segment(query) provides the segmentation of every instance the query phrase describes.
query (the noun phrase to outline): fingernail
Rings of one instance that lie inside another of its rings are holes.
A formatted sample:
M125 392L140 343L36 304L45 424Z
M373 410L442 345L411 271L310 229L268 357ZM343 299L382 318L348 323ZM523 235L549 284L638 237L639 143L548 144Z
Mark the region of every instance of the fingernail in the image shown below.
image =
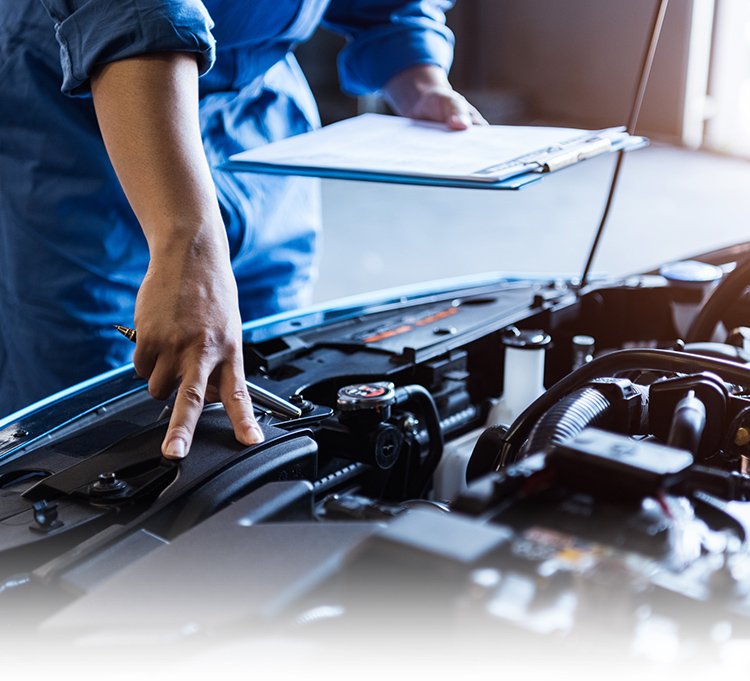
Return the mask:
M257 444L262 442L266 439L259 425L253 424L248 428L249 437L253 444Z
M186 450L185 443L182 439L176 438L168 443L164 452L164 457L172 459L183 459L186 455Z

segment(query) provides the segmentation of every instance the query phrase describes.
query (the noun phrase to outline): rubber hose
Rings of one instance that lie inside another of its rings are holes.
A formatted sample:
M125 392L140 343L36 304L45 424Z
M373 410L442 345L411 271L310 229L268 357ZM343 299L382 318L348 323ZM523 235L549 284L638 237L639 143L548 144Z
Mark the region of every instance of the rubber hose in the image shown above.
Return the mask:
M536 423L523 449L523 453L534 453L547 450L567 439L576 435L589 426L611 429L614 421L612 404L608 398L594 387L585 387L566 396L555 405Z
M720 282L703 305L687 333L686 343L698 342L711 340L715 326L720 320L722 313L741 296L745 289L750 283L750 258L741 263Z
M750 388L750 367L721 360L667 350L645 349L616 351L597 358L560 380L533 403L515 420L504 438L505 445L496 468L503 468L516 460L516 454L534 425L551 408L566 395L596 378L611 376L623 371L642 370L651 370L668 372L697 373L704 371L711 371L721 376L723 380Z
M412 399L420 405L429 439L429 450L420 472L418 486L420 493L425 491L443 455L444 443L438 410L434 400L430 392L419 384L415 384L396 388L396 403L401 404L406 401Z

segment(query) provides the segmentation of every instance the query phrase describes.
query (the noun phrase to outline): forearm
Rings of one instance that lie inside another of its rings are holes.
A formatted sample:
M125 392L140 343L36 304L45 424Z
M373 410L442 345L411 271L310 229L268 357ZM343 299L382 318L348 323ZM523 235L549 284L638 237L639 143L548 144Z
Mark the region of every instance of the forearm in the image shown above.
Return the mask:
M186 53L155 53L115 62L98 69L92 79L92 94L101 130L113 166L149 244L150 262L136 301L134 322L139 335L133 362L139 374L149 379L149 390L156 399L166 399L179 387L162 449L166 457L181 458L187 453L205 400L222 400L238 440L249 445L262 440L245 384L242 357L242 335L235 280L231 268L228 245L213 182L202 145L198 114L198 70L194 57Z
M92 94L101 132L116 173L148 241L153 257L158 257L168 249L173 252L181 245L194 244L206 231L216 236L222 224L214 187L202 146L198 117L198 69L194 56L188 53L153 53L104 65L92 77Z

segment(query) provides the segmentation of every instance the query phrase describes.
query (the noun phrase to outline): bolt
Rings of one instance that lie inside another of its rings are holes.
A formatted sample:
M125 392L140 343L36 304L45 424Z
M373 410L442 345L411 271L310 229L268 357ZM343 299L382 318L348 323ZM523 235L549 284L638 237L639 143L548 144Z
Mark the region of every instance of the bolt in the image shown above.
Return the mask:
M92 484L92 492L103 493L108 493L120 490L126 487L125 483L117 478L116 474L113 472L104 472L99 475L97 481Z
M307 400L300 394L296 394L289 395L288 401L299 408L303 413L307 413L314 410L314 406L311 402Z
M415 433L418 427L419 423L417 419L413 415L409 414L402 420L402 431L406 433Z

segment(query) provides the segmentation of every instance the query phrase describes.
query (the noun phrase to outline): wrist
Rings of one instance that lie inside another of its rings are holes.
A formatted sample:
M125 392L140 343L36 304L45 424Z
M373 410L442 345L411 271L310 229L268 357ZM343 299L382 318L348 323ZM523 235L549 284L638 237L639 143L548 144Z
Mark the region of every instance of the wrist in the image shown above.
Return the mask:
M209 219L202 221L167 221L158 225L152 225L148 228L144 228L149 248L150 257L151 261L172 260L187 260L195 258L229 258L229 249L223 222L219 215L213 219Z

